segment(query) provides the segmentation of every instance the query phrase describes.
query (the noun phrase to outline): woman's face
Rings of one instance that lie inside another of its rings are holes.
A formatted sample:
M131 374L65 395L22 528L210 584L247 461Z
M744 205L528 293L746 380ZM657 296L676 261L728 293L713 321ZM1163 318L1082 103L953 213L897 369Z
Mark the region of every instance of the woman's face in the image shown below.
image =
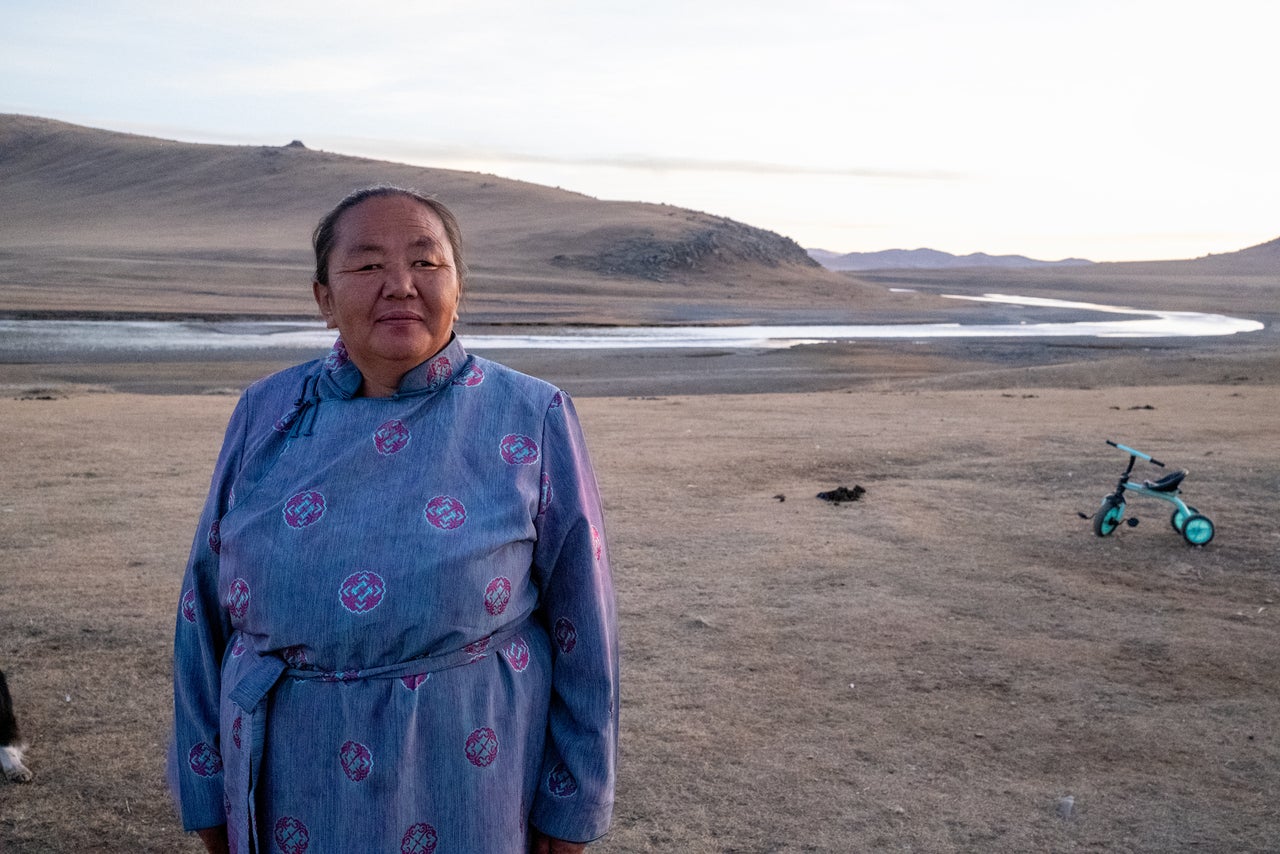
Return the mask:
M461 292L452 251L442 222L432 210L408 196L374 196L345 211L339 218L328 264L328 284L313 283L314 296L329 327L338 329L349 354L366 378L394 389L404 373L431 357L449 342Z

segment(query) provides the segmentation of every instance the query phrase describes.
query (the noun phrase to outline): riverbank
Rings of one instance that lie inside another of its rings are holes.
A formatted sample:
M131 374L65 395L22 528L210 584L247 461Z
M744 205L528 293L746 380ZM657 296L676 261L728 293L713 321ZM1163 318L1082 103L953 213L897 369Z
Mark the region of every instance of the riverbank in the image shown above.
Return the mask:
M788 349L578 350L493 350L480 353L552 382L578 396L647 396L667 394L745 394L862 389L905 383L951 388L1034 387L1101 387L1113 385L1235 382L1240 376L1255 381L1280 375L1280 339L1274 326L1261 332L1211 339L1011 339L880 341L800 346ZM41 389L58 394L87 390L156 394L235 393L265 375L316 356L315 351L302 349L271 354L226 352L155 354L139 357L77 359L54 353L46 357L60 361L0 362L0 394L17 395Z
M1149 375L1161 381L1217 382L1240 376L1269 372L1280 346L1273 284L1256 277L1215 293L1215 307L1229 296L1230 310L1264 328L1220 336L1130 338L1089 336L937 338L930 333L979 326L1023 332L1045 324L1099 324L1117 319L1110 305L1084 304L1068 290L1071 281L1023 282L1068 303L1068 307L1031 296L1029 305L973 300L992 290L981 282L912 281L933 293L887 293L882 301L843 314L797 306L761 309L758 317L771 324L855 323L893 330L912 329L919 337L892 339L873 338L782 348L709 344L700 347L627 349L511 349L501 346L502 336L542 335L551 330L582 331L554 323L553 303L531 294L515 324L489 312L468 310L457 331L474 351L551 381L576 395L743 394L861 388L884 382L925 381L981 387L991 384L1065 384L1080 387L1131 383ZM297 335L297 321L259 317L192 322L197 332L190 343L142 347L142 341L99 342L93 329L60 339L12 334L0 343L0 391L48 387L166 394L231 393L274 371L324 354L330 333ZM1137 305L1140 312L1193 313L1206 304L1191 302L1191 283L1175 278L1169 291L1106 296L1113 304ZM297 347L261 346L263 330L288 330L283 337L298 338ZM44 320L74 321L82 316L71 311ZM1011 291L1018 282L1007 273L997 282ZM691 315L670 329L687 329L699 319ZM966 291L965 299L942 299L939 294ZM222 341L218 346L207 346L211 328ZM138 336L165 337L149 327ZM249 338L245 343L227 345L238 336ZM1093 289L1087 299L1103 298Z

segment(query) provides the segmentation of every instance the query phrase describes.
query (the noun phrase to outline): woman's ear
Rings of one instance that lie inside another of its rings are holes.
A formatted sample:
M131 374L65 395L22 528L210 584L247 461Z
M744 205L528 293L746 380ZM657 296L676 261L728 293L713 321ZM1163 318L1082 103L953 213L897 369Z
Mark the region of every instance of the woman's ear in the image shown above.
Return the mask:
M330 287L313 279L313 295L322 317L326 322L327 329L337 328L332 305L332 297Z

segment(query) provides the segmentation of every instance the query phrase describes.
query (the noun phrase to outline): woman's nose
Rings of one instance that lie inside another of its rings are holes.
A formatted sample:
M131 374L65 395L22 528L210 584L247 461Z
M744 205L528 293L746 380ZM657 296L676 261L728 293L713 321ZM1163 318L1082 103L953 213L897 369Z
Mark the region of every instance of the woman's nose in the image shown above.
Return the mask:
M411 269L407 266L389 265L386 269L383 282L383 295L392 298L404 298L414 295L416 291Z

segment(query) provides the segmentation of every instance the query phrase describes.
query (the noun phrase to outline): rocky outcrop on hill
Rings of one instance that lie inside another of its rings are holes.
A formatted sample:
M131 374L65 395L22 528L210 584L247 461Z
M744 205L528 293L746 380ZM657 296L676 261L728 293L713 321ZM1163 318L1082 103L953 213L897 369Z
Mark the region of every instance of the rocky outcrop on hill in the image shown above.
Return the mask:
M653 231L638 237L633 230L624 235L613 229L602 229L587 235L587 240L600 246L596 251L579 254L557 254L551 260L557 266L579 269L610 276L640 277L654 281L665 281L686 274L704 272L740 261L775 268L784 264L815 268L821 267L792 239L729 219L706 217L706 227L662 237Z

